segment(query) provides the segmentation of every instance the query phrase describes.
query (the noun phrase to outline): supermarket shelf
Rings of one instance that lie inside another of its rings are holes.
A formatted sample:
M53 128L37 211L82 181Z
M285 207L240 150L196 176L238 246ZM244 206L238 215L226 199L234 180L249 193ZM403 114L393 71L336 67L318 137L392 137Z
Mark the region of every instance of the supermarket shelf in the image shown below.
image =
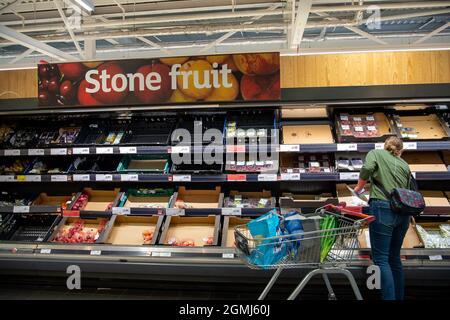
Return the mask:
M328 173L284 173L280 175L276 174L258 174L254 173L248 174L226 174L204 175L177 174L169 175L147 174L124 174L112 173L90 174L65 174L43 175L0 175L0 182L65 182L218 182L267 182L290 181L357 181L359 176L359 172L332 172ZM443 172L413 172L417 180L450 180L450 170Z
M43 148L5 149L0 150L0 156L10 157L17 156L56 156L77 155L140 154L160 154L183 153L202 153L206 146L130 146L126 145L112 146L99 145L97 146L79 146L65 147ZM235 153L241 153L256 152L261 149L266 150L273 148L274 151L281 152L290 152L315 153L345 151L352 152L367 152L373 149L383 148L383 142L378 143L344 143L322 144L299 144L263 145L223 145L209 146L208 148L214 147L216 152ZM450 141L427 141L405 142L405 150L427 151L450 150Z

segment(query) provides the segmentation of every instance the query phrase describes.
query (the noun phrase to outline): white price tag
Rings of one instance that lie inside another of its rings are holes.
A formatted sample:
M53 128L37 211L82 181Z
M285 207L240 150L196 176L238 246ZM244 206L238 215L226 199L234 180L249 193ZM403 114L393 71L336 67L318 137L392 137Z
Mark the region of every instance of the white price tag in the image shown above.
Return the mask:
M377 131L377 130L376 126L367 126L367 129L370 131Z
M417 142L404 142L404 149L407 150L417 150Z
M171 148L171 152L174 153L189 153L191 152L190 147L191 146L175 146Z
M43 156L45 151L43 150L45 149L29 149L28 151L28 155L31 156Z
M95 175L96 181L112 181L113 179L113 175L109 174L97 174Z
M191 180L191 175L173 175L173 182L190 182Z
M363 132L364 130L362 126L355 126L354 129L356 132Z
M14 181L15 176L13 175L1 175L0 178L0 182L10 182Z
M339 175L340 180L358 180L359 178L359 172L341 172Z
M180 216L185 215L185 209L173 208L166 208L166 215L169 216Z
M26 175L25 177L25 181L30 182L41 182L41 175Z
M13 213L29 213L30 209L30 206L14 206L13 209Z
M429 258L431 261L436 261L443 260L443 259L442 255L430 255Z
M342 144L337 144L337 151L357 151L357 144L351 143L340 143Z
M113 154L113 147L97 147L96 150L96 154Z
M300 145L290 144L284 144L280 145L280 151L283 152L299 152L300 150Z
M47 248L43 248L45 249L41 249L40 252L42 254L50 254L51 253L51 249Z
M277 181L277 174L259 174L258 177L258 181Z
M51 181L54 182L67 182L68 180L68 176L66 175L51 175Z
M375 149L378 150L384 149L384 143L375 143Z
M281 180L285 181L300 180L300 173L282 173L281 176Z
M119 147L120 154L136 154L137 152L137 147Z
M13 150L5 150L4 153L5 156L20 156L20 151L19 149L15 149Z
M73 181L90 181L90 175L88 174L74 174L73 177Z
M72 154L75 155L89 154L90 153L90 149L87 147L83 148L73 148L72 150Z
M233 259L234 257L234 253L223 253L222 256L222 258L229 259Z
M50 154L53 155L67 155L67 149L65 148L53 148L50 150Z
M121 181L138 181L138 174L121 174Z
M152 257L171 257L171 252L152 252Z
M101 250L91 250L90 253L90 255L97 255L95 256L101 255Z
M131 213L131 208L127 207L113 207L112 210L112 214L119 215L130 215Z
M240 216L241 214L241 208L222 208L222 215Z

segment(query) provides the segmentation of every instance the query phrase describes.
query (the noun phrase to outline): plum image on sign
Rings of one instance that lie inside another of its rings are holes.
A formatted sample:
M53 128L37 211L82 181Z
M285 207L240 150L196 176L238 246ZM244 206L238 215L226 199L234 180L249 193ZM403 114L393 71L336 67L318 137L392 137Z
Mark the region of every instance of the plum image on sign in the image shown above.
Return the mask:
M91 106L114 105L144 105L174 103L252 101L271 101L280 99L280 70L279 53L245 53L238 54L164 58L63 63L54 64L42 63L38 65L38 94L39 106Z

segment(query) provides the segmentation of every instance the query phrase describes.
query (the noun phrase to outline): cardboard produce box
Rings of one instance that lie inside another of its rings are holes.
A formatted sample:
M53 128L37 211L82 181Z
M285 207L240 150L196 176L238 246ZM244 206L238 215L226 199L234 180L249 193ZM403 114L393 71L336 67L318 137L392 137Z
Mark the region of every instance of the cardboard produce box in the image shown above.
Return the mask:
M289 211L294 208L301 208L303 213L312 213L318 208L325 206L327 204L331 204L338 205L338 199L331 194L327 193L323 193L318 195L308 194L301 194L283 193L279 199L279 203L281 208L281 212L284 213Z
M290 107L284 108L281 109L281 113L282 119L289 119L312 118L328 118L328 114L326 106L309 106L307 107L302 107L294 108Z
M163 216L137 216L115 215L111 218L108 239L104 242L116 245L132 245L155 244L157 240L164 218Z
M447 171L447 167L443 162L438 152L407 152L402 155L402 157L409 165L411 172L440 172Z
M422 248L423 244L416 229L415 224L416 223L411 223L405 236L402 246L402 248L406 249L415 248ZM370 241L369 230L368 228L364 228L358 236L358 240L360 248L371 248Z
M71 204L70 209L73 210L98 211L103 211L110 210L110 208L117 206L120 198L120 189L118 188L111 190L98 190L90 188L86 188L81 192L79 193L75 199Z
M441 207L450 206L449 200L448 200L443 191L420 191L422 194L424 198L426 206L439 206Z
M221 246L224 247L235 247L235 241L234 230L236 226L246 224L252 220L250 217L225 216L223 221L222 230L221 237L222 235L221 242Z
M208 245L218 245L219 232L220 228L220 215L212 215L208 216L167 216L158 244L177 246L193 246L200 247Z
M73 196L74 195L60 196L50 196L46 193L40 193L38 197L33 201L32 205L37 206L37 205L46 206L60 206L64 209L67 205L72 200Z
M174 206L177 208L218 208L222 207L223 199L223 193L220 192L222 188L217 187L213 190L207 190L187 189L182 185L174 196L176 200Z
M401 124L402 128L413 128L415 137L414 140L432 140L449 139L448 129L443 122L440 117L435 114L429 114L431 115L413 116L399 116L398 118Z
M283 125L282 129L283 133L283 144L307 144L334 143L334 140L332 132L331 126L327 124L312 124L308 125Z
M241 196L243 200L247 200L247 202L253 200L252 203L255 203L255 208L258 207L272 208L276 206L276 198L272 196L271 191L267 191L265 190L257 192L244 192L233 190L229 192L229 197L225 197L224 202L224 208L229 206L233 207L237 207L237 205L233 205L232 198L236 199L236 196ZM245 205L241 203L240 207L251 207Z
M123 194L120 201L119 206L130 208L170 208L173 198L173 190L169 189L130 189Z
M63 243L103 243L107 237L110 227L108 224L109 218L98 218L86 219L70 217L63 217L58 226L52 235L49 241Z
M136 155L132 156L126 155L120 162L117 168L117 172L138 172L160 174L168 174L170 166L167 156L145 155Z

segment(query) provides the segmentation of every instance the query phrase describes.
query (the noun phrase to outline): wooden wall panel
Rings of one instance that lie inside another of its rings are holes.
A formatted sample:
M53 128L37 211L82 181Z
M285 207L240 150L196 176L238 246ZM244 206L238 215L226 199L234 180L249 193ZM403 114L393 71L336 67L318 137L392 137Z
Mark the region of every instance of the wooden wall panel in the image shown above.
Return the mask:
M347 54L342 54L307 56L287 56L281 57L281 86L287 88L306 87L341 86L357 86L374 85L407 84L446 83L450 83L450 51L425 51L423 52L398 52Z
M386 85L395 84L450 83L450 51L426 51L424 52L400 52L378 53L342 54L307 56L287 56L281 57L281 86L285 88L306 87L344 86ZM37 80L36 69L0 71L0 99L23 98L32 98L37 96Z
M37 97L37 69L26 69L22 70L16 70L0 71L0 99L28 98L33 98Z

